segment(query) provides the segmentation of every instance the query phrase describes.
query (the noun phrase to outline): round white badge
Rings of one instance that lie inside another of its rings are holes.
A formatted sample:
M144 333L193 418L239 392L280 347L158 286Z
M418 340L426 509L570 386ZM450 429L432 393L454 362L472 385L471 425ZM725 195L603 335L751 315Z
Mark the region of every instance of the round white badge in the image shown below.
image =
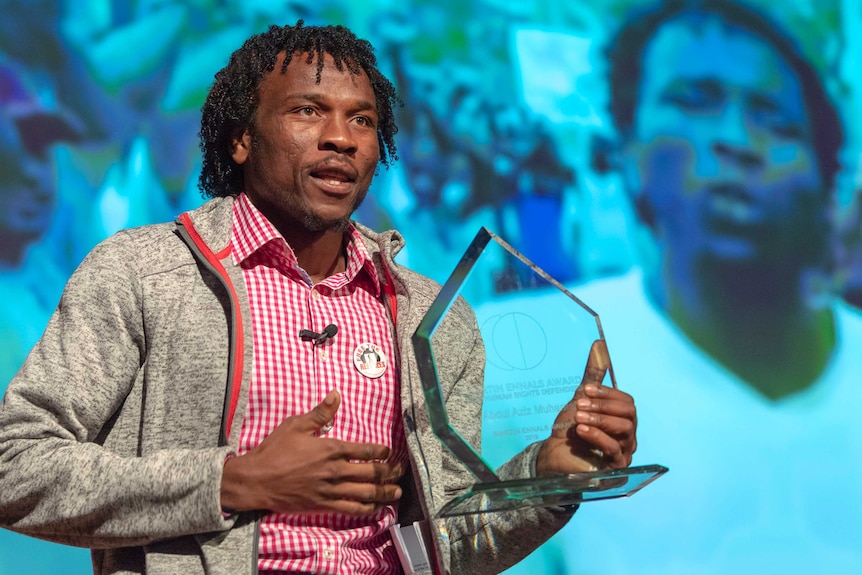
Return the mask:
M353 361L355 366L360 373L369 378L375 379L381 377L386 371L388 364L388 360L381 348L377 345L373 343L362 343L357 346L353 353Z

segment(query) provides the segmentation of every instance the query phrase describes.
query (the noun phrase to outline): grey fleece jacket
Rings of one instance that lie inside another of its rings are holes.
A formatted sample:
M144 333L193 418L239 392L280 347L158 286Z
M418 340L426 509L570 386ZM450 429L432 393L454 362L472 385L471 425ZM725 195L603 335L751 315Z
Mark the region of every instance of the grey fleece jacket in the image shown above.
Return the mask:
M55 542L91 548L95 573L200 574L257 573L258 513L242 513L226 519L220 510L219 493L224 458L235 450L247 399L253 354L248 301L241 270L229 259L232 198L214 199L175 222L123 231L99 244L74 273L45 332L10 385L0 407L0 526ZM474 480L433 437L409 338L440 289L435 283L392 262L404 243L397 231L378 234L358 225L383 281L388 269L397 299L396 345L402 384L401 405L411 463L400 508L402 522L433 516L433 512ZM565 524L571 515L552 510L527 510L433 521L435 572L476 575L498 572L517 562ZM451 423L475 446L480 442L484 349L472 311L463 301L454 306L434 336L436 346L446 347L437 363ZM528 477L535 466L536 444L498 470L502 478Z

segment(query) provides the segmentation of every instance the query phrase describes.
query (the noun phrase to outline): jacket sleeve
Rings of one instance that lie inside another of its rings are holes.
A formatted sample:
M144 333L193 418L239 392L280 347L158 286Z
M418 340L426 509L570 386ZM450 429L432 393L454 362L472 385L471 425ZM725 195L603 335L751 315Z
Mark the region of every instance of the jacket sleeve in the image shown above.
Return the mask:
M220 512L219 495L222 467L229 448L163 450L142 456L138 453L119 453L103 446L104 438L134 385L143 377L147 362L140 275L136 269L139 247L119 234L96 247L71 278L45 332L10 385L0 405L0 525L14 531L65 544L97 548L143 545L157 540L224 529L229 526ZM125 440L135 446L134 436Z
M568 522L574 512L555 508L524 508L516 510L448 518L446 524L451 550L451 572L478 575L499 573L518 562L541 545ZM461 331L470 337L470 341L463 341L463 349L468 350L463 367L446 399L447 411L451 424L475 447L481 447L481 429L485 354L483 342L471 310L465 309L460 315L467 320L468 329ZM535 477L535 462L541 443L533 443L495 471L502 480ZM447 500L453 498L474 482L474 478L446 452L444 456L445 492Z

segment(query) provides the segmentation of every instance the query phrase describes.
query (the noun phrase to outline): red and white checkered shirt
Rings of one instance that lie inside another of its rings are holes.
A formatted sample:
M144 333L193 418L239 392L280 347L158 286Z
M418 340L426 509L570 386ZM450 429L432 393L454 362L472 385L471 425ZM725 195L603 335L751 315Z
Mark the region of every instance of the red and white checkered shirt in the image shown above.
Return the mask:
M336 387L343 396L331 430L325 436L353 442L371 442L390 446L394 460L407 463L406 445L400 420L399 377L396 371L390 321L375 268L356 230L348 232L347 269L315 285L298 265L294 253L275 228L242 193L235 203L231 245L233 261L242 266L251 308L254 357L248 407L242 425L238 452L240 456L260 443L284 418L308 412ZM396 574L402 571L387 528L397 521L397 505L388 505L368 518L329 514L299 516L271 513L262 518L259 548L260 573L371 574ZM353 359L369 347L373 343L389 362L384 374L375 379L360 372ZM320 332L331 323L339 327L336 335L321 344L299 338L300 329Z

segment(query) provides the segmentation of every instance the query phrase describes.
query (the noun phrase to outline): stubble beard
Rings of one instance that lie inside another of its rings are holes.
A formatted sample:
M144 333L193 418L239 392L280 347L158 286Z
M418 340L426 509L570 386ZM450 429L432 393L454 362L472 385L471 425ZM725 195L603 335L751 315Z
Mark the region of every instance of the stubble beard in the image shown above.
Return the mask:
M327 219L312 211L309 206L299 202L295 202L292 196L288 197L288 207L296 211L300 216L298 219L300 223L307 231L317 233L330 231L335 232L344 232L351 228L351 219L353 214L360 206L367 195L368 190L367 188L357 195L348 213L336 219Z

